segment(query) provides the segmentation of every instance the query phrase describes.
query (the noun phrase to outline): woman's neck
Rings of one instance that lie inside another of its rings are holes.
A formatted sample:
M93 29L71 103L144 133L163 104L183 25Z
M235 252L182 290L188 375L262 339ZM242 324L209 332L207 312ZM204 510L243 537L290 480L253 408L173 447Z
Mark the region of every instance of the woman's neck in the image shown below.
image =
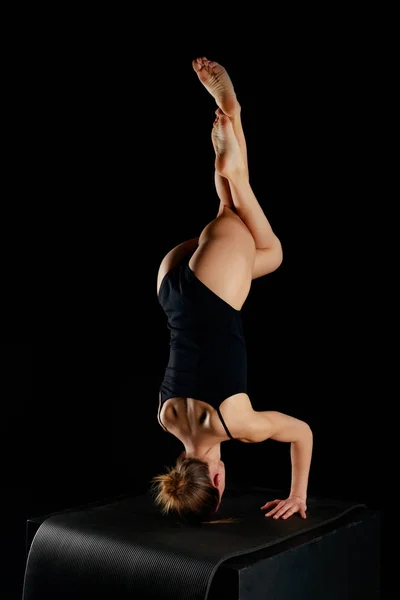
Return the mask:
M220 442L215 443L211 445L209 444L204 445L200 444L195 444L190 442L186 442L185 444L186 457L194 457L199 458L208 462L213 462L220 461L221 455Z

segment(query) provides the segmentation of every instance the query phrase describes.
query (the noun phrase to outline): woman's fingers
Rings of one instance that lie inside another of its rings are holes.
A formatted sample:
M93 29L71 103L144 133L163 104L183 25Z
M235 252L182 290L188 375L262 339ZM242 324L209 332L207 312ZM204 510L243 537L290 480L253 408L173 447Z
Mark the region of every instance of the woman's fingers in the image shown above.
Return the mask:
M265 515L266 517L269 516L275 515L281 508L284 504L284 501L279 501L279 502L276 507Z
M284 519L288 518L294 514L294 513L298 512L303 519L307 518L305 509L297 504L290 501L284 500L275 500L267 503L263 508L268 508L275 507L271 510L265 514L265 517L273 516L274 519L284 518Z
M285 504L281 507L277 506L277 511L275 513L273 518L276 519L277 519L284 515L291 507Z
M278 503L282 501L283 500L277 499L275 500L269 501L264 505L260 508L262 509L265 509L270 507L273 506L274 506Z
M285 500L275 499L276 500L269 501L260 508L263 509L272 509L263 516L268 517L273 516L274 519L278 519L282 517L283 519L287 519L295 513L298 512L303 519L307 518L305 509L297 503L289 500Z

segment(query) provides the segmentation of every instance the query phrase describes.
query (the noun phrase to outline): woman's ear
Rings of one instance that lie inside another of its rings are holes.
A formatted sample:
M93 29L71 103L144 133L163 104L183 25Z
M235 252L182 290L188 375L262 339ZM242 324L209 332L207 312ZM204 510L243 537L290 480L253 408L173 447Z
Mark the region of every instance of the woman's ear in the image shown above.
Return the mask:
M217 472L214 476L213 481L212 481L214 486L217 488L219 487L220 483L220 474Z

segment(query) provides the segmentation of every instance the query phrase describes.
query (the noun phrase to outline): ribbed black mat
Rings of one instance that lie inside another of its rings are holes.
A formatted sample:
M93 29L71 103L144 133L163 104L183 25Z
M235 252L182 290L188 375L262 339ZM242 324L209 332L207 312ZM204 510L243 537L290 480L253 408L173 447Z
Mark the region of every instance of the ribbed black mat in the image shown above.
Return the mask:
M281 542L286 539L320 527L363 505L308 500L308 517L305 521L296 515L287 520L275 520L265 517L260 508L267 501L276 497L271 491L258 489L239 491L226 489L223 502L223 515L241 518L242 522L202 526L194 528L161 516L152 504L149 495L125 498L105 505L71 511L51 516L41 524L32 542L26 565L23 600L88 600L92 598L114 600L150 599L165 600L207 600L212 579L219 565L231 557L246 554Z

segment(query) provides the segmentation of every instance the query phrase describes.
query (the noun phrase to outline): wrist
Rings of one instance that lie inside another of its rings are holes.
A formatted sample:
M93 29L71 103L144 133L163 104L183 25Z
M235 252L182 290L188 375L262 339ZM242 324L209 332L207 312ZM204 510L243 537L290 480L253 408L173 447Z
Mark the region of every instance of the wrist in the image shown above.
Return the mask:
M300 499L305 502L307 498L306 494L294 493L290 492L289 497L294 497Z

